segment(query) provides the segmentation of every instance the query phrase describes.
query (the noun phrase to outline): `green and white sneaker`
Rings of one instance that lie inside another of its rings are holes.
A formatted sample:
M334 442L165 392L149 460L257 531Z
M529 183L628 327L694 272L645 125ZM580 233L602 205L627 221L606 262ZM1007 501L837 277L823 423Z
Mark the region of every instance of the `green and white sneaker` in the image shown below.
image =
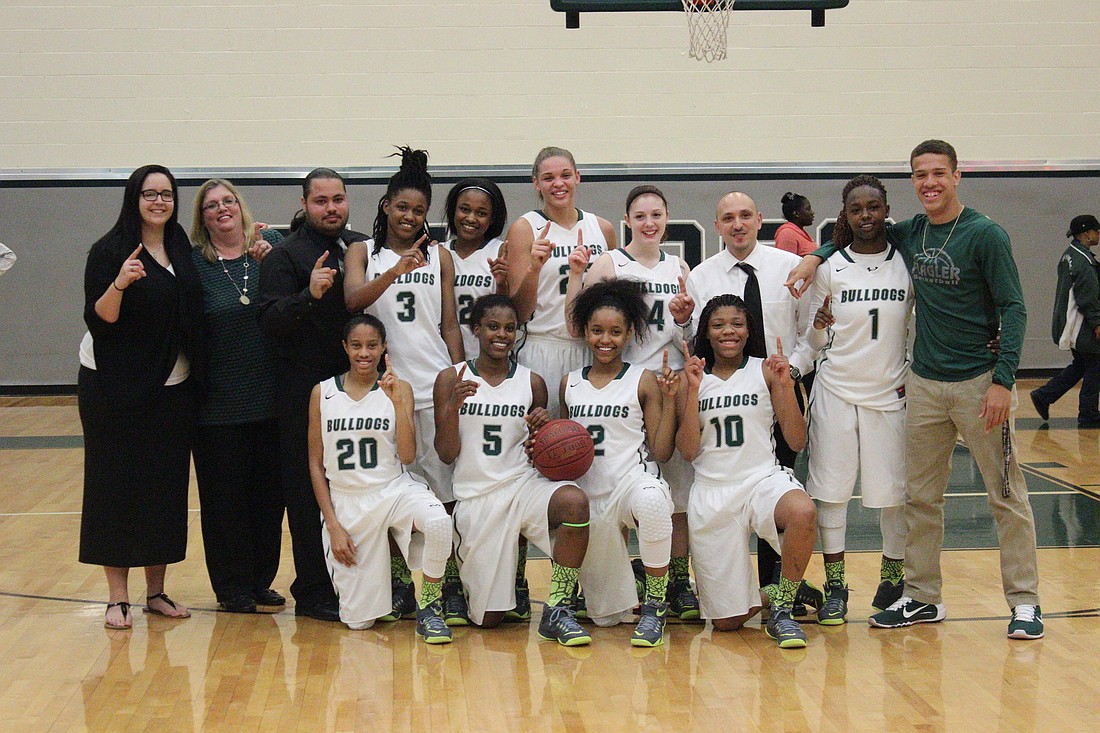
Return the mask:
M896 628L909 626L921 623L933 623L943 621L946 617L946 610L944 604L930 604L922 603L906 596L902 596L899 600L884 610L869 617L868 621L869 625L879 628Z
M793 619L791 607L772 606L765 630L768 636L776 641L779 647L785 649L803 648L807 646L806 636L798 622Z
M904 592L904 579L896 584L886 580L882 581L879 585L872 601L872 608L877 611L884 611L898 601L902 596Z
M560 644L567 647L586 645L592 642L591 637L578 623L570 600L566 600L561 605L555 606L547 605L544 609L537 633L543 639L556 641Z
M1039 639L1043 637L1045 632L1041 612L1041 608L1037 605L1021 604L1013 608L1011 620L1008 627L1008 638L1014 639L1029 640Z
M669 607L668 603L650 600L642 605L640 611L640 618L631 638L631 645L639 647L655 647L664 644L663 634Z
M443 619L441 602L437 601L416 612L416 634L429 644L445 644L453 641L452 632Z
M824 603L817 611L818 624L827 626L842 625L846 623L846 617L848 609L848 601L849 589L839 580L826 581L824 592Z

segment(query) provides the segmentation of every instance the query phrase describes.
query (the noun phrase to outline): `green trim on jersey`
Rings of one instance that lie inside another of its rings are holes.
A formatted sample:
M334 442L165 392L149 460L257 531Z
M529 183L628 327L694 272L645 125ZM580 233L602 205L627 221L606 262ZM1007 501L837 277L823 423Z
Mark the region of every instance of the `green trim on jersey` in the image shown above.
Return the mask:
M628 371L631 365L624 361L622 369L608 383L621 379ZM589 373L592 367L590 366L582 367L582 379L591 382L589 378Z

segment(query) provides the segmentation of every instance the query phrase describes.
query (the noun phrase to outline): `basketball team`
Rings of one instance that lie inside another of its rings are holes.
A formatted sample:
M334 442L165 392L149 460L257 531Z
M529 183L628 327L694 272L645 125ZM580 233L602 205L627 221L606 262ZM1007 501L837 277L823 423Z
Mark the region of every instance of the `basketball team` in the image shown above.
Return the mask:
M928 139L911 153L912 183L925 213L892 225L885 186L874 176L859 175L844 185L833 241L818 249L805 231L815 217L807 199L787 193L776 248L758 243L763 217L751 196L735 190L719 198L714 222L724 248L695 268L663 250L671 203L655 185L635 186L624 203L630 243L619 247L612 223L576 206L581 174L567 149L540 150L531 173L540 206L510 223L499 187L483 177L459 180L445 198L447 241L433 242L426 221L433 195L427 152L399 147L400 169L390 180L369 234L351 231L345 181L332 169L316 168L303 181L301 208L286 238L256 222L232 182L212 178L197 191L189 237L178 221L178 187L168 168L147 165L130 175L117 223L88 253L79 397L86 446L80 561L104 567L110 590L105 626L132 628L128 568L145 568L148 613L186 619L190 612L164 593L165 566L184 559L189 462L194 454L207 568L221 609L243 613L286 604L270 586L278 570L284 506L293 542L295 614L361 628L409 617L427 644L449 643L455 627L529 621L532 605L525 572L529 542L551 558L551 579L537 634L570 647L592 642L584 619L602 628L633 620L632 646L661 646L669 616L730 632L766 611L765 633L783 649L807 646L802 617L811 606L820 625L842 625L848 617L845 526L857 483L862 506L879 510L883 549L870 626L893 628L944 620L941 568L944 496L959 434L982 473L999 539L1010 639L1042 638L1034 521L1013 435L1014 385L1027 315L1008 236L1000 226L960 202L957 152L946 142ZM803 579L819 537L824 561L824 588ZM805 487L792 474L796 455L809 453ZM592 459L589 470L573 476L566 465ZM749 540L758 537L755 573ZM423 571L418 594L411 571Z

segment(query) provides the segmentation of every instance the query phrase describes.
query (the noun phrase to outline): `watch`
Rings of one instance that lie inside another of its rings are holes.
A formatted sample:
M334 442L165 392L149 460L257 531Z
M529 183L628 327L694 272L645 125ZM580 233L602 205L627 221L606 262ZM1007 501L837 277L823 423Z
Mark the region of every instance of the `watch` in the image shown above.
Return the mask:
M796 382L800 382L802 377L800 370L792 364L789 368L791 378Z

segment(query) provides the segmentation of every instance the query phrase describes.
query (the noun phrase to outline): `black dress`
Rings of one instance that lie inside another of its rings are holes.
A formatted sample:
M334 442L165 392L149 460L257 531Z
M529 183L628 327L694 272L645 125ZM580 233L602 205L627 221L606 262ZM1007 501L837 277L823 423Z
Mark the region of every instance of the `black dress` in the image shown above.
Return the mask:
M167 233L165 246L174 274L155 261L145 250L140 255L147 276L127 286L116 323L106 323L94 312L94 304L111 285L128 255L136 246L120 234L99 240L90 250L85 273L85 321L94 340L95 370L81 366L78 382L78 400L85 445L85 475L79 562L116 567L136 567L179 562L185 558L190 454L197 416L197 386L202 374L202 294L185 233L178 227ZM163 386L181 352L191 361L191 376L180 384Z

